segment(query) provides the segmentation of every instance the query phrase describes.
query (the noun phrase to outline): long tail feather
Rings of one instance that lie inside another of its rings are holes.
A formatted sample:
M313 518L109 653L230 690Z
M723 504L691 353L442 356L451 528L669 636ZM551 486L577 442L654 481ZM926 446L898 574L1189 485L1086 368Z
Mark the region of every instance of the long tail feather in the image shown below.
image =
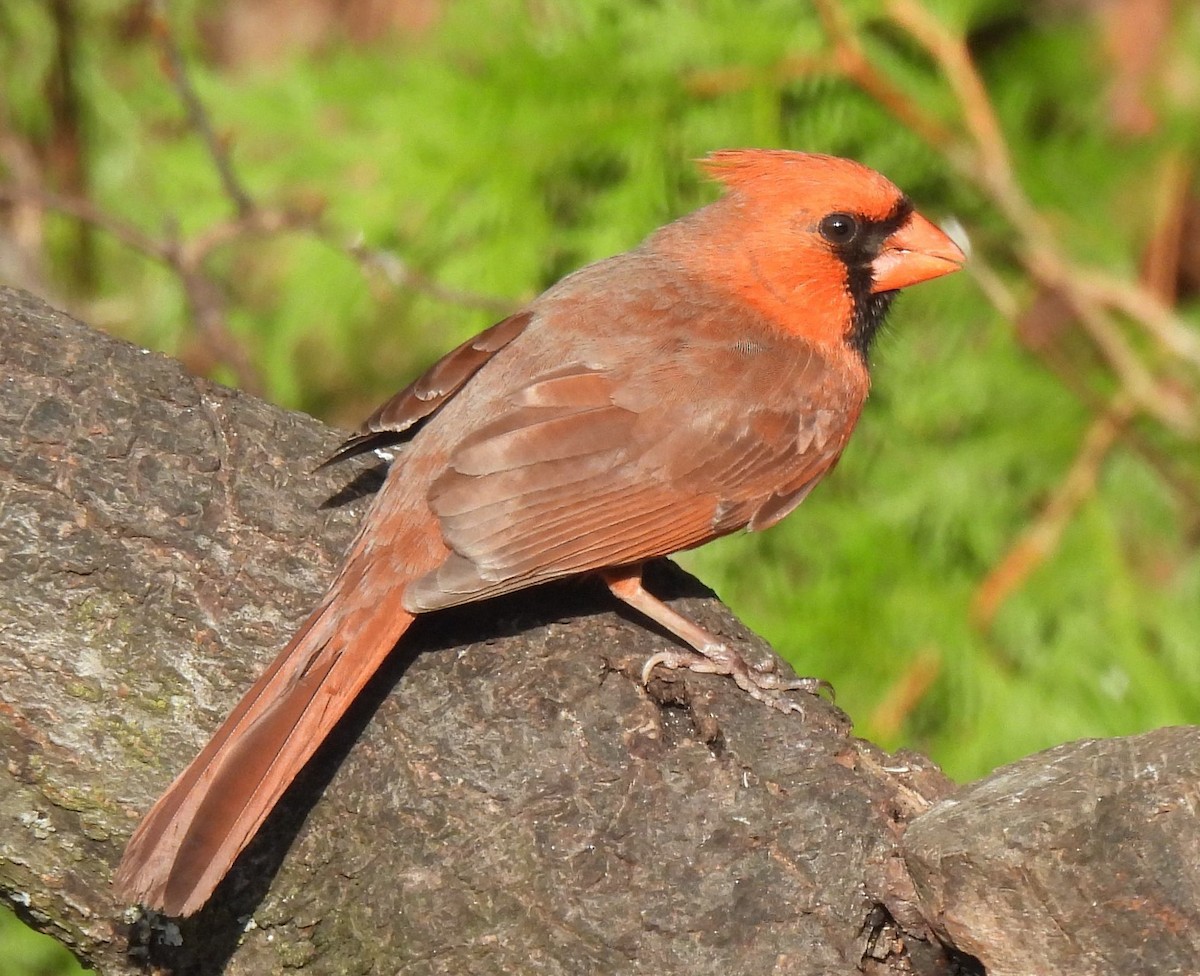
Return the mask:
M206 901L288 787L414 619L400 607L401 591L394 578L380 586L364 585L364 575L373 575L370 565L351 557L327 596L237 706L203 750L177 778L143 819L130 841L113 880L117 891L128 899L175 916L193 915Z

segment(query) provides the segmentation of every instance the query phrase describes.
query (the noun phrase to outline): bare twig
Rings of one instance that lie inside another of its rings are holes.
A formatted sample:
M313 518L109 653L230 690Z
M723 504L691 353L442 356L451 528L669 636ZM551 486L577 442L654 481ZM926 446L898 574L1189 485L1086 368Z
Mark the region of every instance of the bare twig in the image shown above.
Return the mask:
M1075 280L1076 287L1097 303L1102 303L1140 321L1149 333L1168 351L1181 359L1200 367L1200 335L1188 328L1152 290L1138 283L1080 270Z
M1180 396L1179 392L1156 379L1094 294L1078 287L1077 282L1084 275L1058 243L1048 224L1025 195L1015 174L1003 132L963 38L952 33L917 0L888 0L887 9L892 19L924 47L943 72L961 107L963 120L972 137L977 154L972 173L1000 210L1023 235L1022 261L1034 279L1061 291L1131 396L1143 410L1178 432L1195 435L1197 427L1195 404ZM1160 319L1156 323L1161 340L1183 349L1189 345L1183 325L1168 328ZM1128 304L1125 311L1148 332L1152 327L1144 304ZM1092 272L1091 280L1110 277Z
M201 137L215 166L225 192L233 203L239 216L244 217L255 209L255 204L237 177L226 145L217 137L204 105L197 94L189 76L187 63L173 32L164 0L155 0L153 7L154 15L152 19L153 33L160 45L167 75L183 103L190 127Z
M301 232L354 259L364 269L381 270L393 284L425 293L440 301L505 314L511 311L512 302L445 287L414 270L395 254L367 249L361 243L345 244L324 223L320 214L303 214L259 207L240 181L226 145L217 136L206 109L189 77L187 63L173 32L163 0L153 3L153 32L160 46L166 73L184 105L189 125L204 142L225 193L234 205L236 217L213 224L189 239L157 239L134 225L103 211L81 195L58 194L22 184L0 185L0 200L46 208L75 217L83 226L101 228L131 249L167 266L179 278L198 337L202 340L200 368L206 371L216 364L226 364L233 372L240 387L261 394L264 382L247 352L229 328L224 284L207 271L206 264L215 251L249 236Z
M1110 398L1101 396L1086 380L1080 367L1079 352L1068 347L1069 334L1075 322L1072 311L1057 293L1044 291L1022 312L1014 311L1012 318L1017 323L1016 334L1022 345L1040 359L1066 389L1074 395L1091 415L1100 415L1108 411ZM1153 442L1146 432L1133 425L1127 425L1119 432L1124 444L1159 475L1164 484L1168 485L1190 511L1200 511L1200 487L1181 470L1177 461ZM996 275L995 282L1001 291L999 300L1016 306L1017 299L1004 281ZM979 263L972 259L971 268L977 275L980 269Z
M339 246L328 234L323 234L322 239L355 259L363 269L380 273L397 288L406 288L426 294L439 301L460 307L476 309L503 316L513 313L515 303L510 300L445 286L416 270L395 252L379 249L367 248L359 239Z
M223 363L233 371L239 387L260 397L265 389L260 372L248 354L244 345L233 334L228 325L225 294L221 284L201 272L187 270L182 265L178 268L191 316L200 334L204 337L207 350L216 362Z
M978 74L963 39L947 30L941 22L916 0L887 0L886 9L890 18L923 46L939 67L958 100L964 124L972 138L973 156L971 163L972 175L990 189L992 196L1014 222L1036 229L1040 238L1045 230L1041 217L1023 194L1015 177L1006 141L981 78Z
M897 681L893 683L871 714L867 724L872 735L884 741L900 735L905 723L934 685L942 670L942 656L937 648L928 647L919 651L904 669Z
M1015 250L1028 275L1044 294L1057 295L1122 385L1088 430L1077 458L1043 510L980 587L973 606L977 622L987 627L1004 600L1054 551L1068 522L1093 489L1104 457L1121 435L1161 471L1162 457L1140 437L1127 430L1130 418L1141 411L1176 433L1194 439L1200 431L1197 383L1159 375L1163 357L1190 368L1200 368L1200 337L1179 320L1152 289L1076 263L1021 187L1002 127L964 39L949 29L918 0L885 0L884 15L926 51L955 96L965 138L927 110L870 61L844 9L833 0L815 0L841 72L943 156L951 166L979 188L1016 231ZM1017 321L1022 302L990 267L978 261L974 276L991 303L1008 319ZM1160 354L1152 364L1121 327L1125 320L1155 339ZM1068 385L1088 403L1095 398L1067 375Z
M828 58L805 55L787 55L768 68L758 69L735 65L712 69L702 69L691 72L684 79L684 86L689 93L700 98L714 98L730 92L742 91L768 79L776 85L781 85L798 78L805 78L829 73L833 67Z
M973 253L965 267L987 299L1005 320L1016 322L1021 313L1021 302L1014 290L984 257Z
M248 236L305 233L352 259L365 271L382 274L393 286L420 292L442 302L464 308L477 309L501 316L512 313L515 304L512 300L445 286L414 269L394 252L368 248L360 241L345 242L316 215L255 208L245 215L213 224L190 239L160 240L105 211L88 200L19 185L0 183L0 201L13 204L34 204L72 217L106 232L131 249L170 268L181 280L196 327L212 346L210 359L231 366L241 387L254 392L262 391L261 376L226 325L223 291L205 269L205 262L220 248L245 240Z
M1058 242L1051 228L1025 195L1016 176L1001 126L964 40L950 31L917 0L888 0L885 9L888 17L922 46L938 66L956 96L969 139L965 142L877 69L867 57L842 8L830 0L817 0L817 8L834 48L836 60L844 74L943 155L960 172L977 184L1018 232L1017 252L1032 279L1062 294L1138 408L1178 433L1194 438L1200 430L1195 401L1176 384L1162 382L1129 341L1109 311L1115 295L1121 297L1120 310L1174 354L1192 365L1200 366L1200 339L1143 290L1106 274L1077 266ZM1002 294L993 286L984 290L993 300ZM1011 311L1011 302L996 305L1005 315Z
M182 259L191 265L198 266L215 252L228 245L240 242L250 237L269 236L293 232L302 233L314 233L318 219L310 214L291 211L270 209L255 206L249 213L228 220L216 222L179 244Z
M29 186L0 183L0 200L13 204L25 204L32 203L42 208L56 211L103 230L131 249L164 264L171 264L170 247L146 234L134 225L105 212L88 200Z
M262 392L261 377L227 326L222 289L203 270L203 253L190 251L178 241L156 239L135 226L102 210L89 200L29 187L0 183L0 200L11 203L35 203L41 207L65 214L111 235L132 250L168 267L180 280L199 332L211 346L214 361L226 363L233 370L239 385L251 392Z
M978 626L985 629L990 627L1000 607L1057 548L1065 529L1081 506L1094 491L1103 461L1136 410L1127 395L1118 393L1105 413L1093 421L1067 474L1055 488L1038 517L1030 524L979 586L972 603L972 616Z
M836 0L814 0L816 10L834 47L834 61L842 73L927 143L952 158L961 151L955 133L939 119L927 111L889 78L875 67L864 51L860 40L850 24L844 7Z

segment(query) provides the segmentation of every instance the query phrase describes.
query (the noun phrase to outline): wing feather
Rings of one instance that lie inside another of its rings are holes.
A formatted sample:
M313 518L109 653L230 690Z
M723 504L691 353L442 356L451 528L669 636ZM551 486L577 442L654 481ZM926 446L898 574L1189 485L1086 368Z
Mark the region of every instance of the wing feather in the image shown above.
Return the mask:
M532 378L510 394L494 419L458 442L443 473L431 485L429 500L451 554L440 567L408 585L404 607L416 613L493 596L564 576L640 561L691 547L742 527L771 524L794 507L839 455L865 393L853 389L813 350L804 348L782 368L775 359L740 377L723 400L717 391L702 398L684 395L683 383L696 383L694 364L682 361L676 374L656 372L657 382L623 383L615 370L572 363ZM781 388L778 396L760 387L769 380ZM779 351L763 345L764 356Z
M411 436L418 425L446 403L498 352L523 333L533 317L532 311L524 310L502 320L446 354L415 381L383 404L362 424L358 432L343 443L320 467L325 467L357 455L396 444Z
M541 464L587 457L606 450L619 449L626 443L637 417L631 412L612 407L587 407L581 409L528 407L511 413L497 422L484 427L464 441L453 457L452 468L459 476L486 477L507 471Z
M544 493L566 494L570 486L590 480L612 469L620 458L619 450L615 449L579 458L543 462L536 470L525 467L492 473L488 478L488 491L486 497L469 478L448 479L439 486L438 511L443 518L465 515L483 508L493 510L495 518L510 518L531 502L535 503Z

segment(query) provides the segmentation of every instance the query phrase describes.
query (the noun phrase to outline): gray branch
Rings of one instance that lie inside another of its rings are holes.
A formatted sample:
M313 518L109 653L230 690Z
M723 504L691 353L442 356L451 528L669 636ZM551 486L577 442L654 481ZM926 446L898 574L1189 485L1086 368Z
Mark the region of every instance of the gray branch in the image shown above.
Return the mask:
M143 972L150 965L187 973L642 973L933 974L975 964L941 943L972 953L993 973L1192 972L1200 929L1197 830L1200 734L1195 728L1074 746L1033 758L958 793L926 758L890 755L851 736L847 717L823 700L809 700L803 719L758 706L725 679L686 675L639 686L639 664L667 638L618 613L601 587L584 580L421 620L198 917L182 923L141 915L113 899L108 879L135 821L194 753L324 590L378 475L368 465L311 473L339 436L315 421L189 376L175 362L100 335L20 292L0 290L0 896L104 974ZM664 562L649 582L706 625L764 654L766 648L690 577Z

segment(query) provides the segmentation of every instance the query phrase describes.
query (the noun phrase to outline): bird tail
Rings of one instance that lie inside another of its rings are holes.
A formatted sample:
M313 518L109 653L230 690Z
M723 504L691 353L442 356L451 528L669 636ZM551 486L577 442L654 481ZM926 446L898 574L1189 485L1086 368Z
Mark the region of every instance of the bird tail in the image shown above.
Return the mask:
M143 819L128 844L113 883L119 895L175 917L193 914L203 905L285 791L390 652L415 617L401 608L403 589L394 576L385 580L388 569L357 546L322 602L232 712L198 756L179 775Z

